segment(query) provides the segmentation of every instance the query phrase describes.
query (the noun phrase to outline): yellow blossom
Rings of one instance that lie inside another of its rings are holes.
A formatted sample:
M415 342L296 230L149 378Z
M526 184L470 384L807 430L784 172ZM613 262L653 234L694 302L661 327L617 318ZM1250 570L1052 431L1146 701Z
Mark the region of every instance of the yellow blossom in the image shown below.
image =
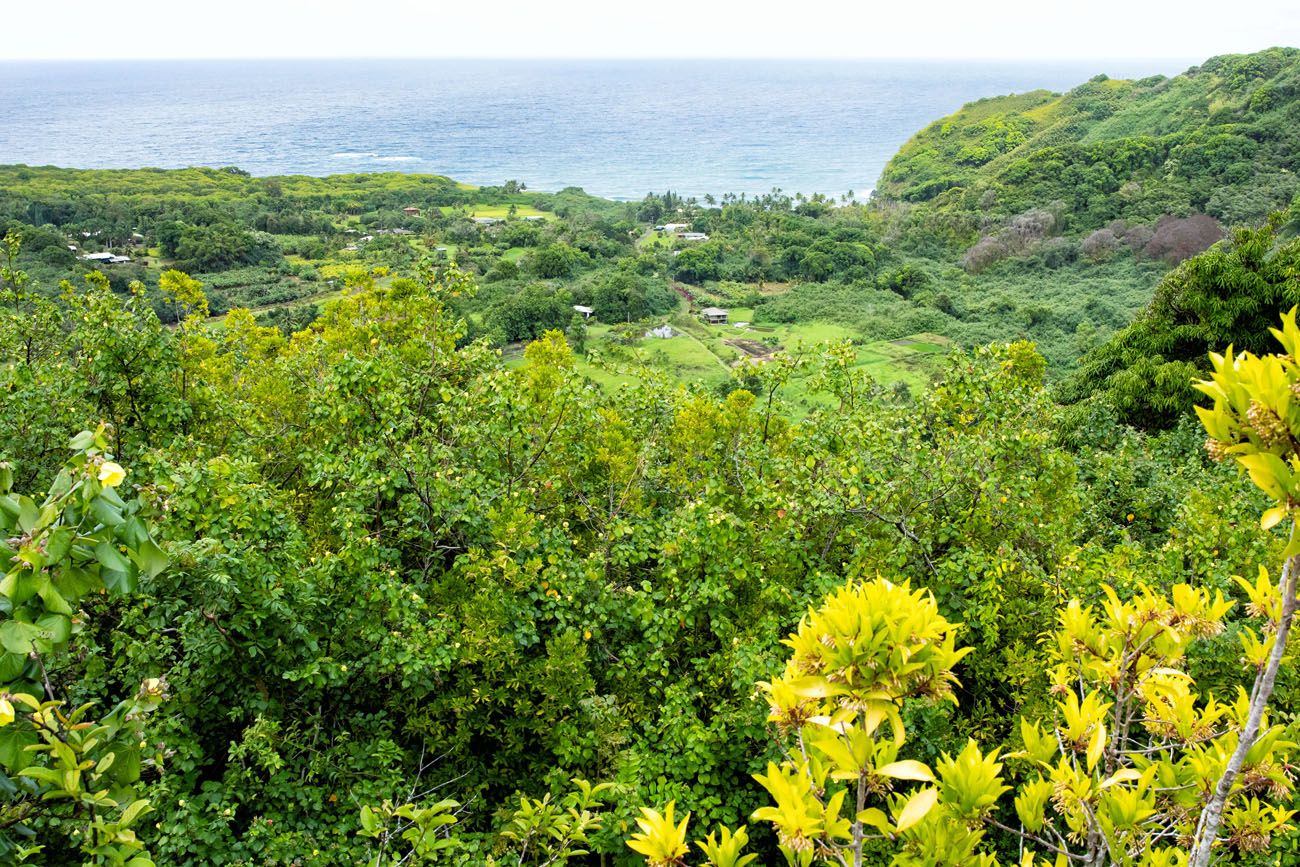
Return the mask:
M125 471L119 464L110 461L103 464L98 475L98 479L105 487L114 488L120 485L123 481L125 477Z

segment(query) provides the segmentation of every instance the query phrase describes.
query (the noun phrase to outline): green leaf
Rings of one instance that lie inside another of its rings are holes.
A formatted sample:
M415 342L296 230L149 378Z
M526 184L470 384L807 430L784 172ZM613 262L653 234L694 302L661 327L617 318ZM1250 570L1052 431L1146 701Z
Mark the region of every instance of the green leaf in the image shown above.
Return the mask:
M123 813L120 824L124 826L129 826L145 812L151 809L149 800L139 799L130 804Z
M151 540L147 538L132 553L132 558L143 574L150 578L155 577L167 568L169 564L169 560L159 547Z
M138 749L120 749L116 752L117 758L108 772L110 778L117 783L123 785L131 785L139 780L142 764Z
M82 431L72 437L69 443L69 449L80 452L88 449L95 445L95 434L90 431Z
M102 583L90 572L79 567L70 565L55 574L53 583L65 600L75 600L100 587Z
M125 523L121 509L108 502L107 498L100 496L93 501L90 508L91 513L99 523L111 527L117 527Z
M44 636L40 628L32 624L10 619L0 624L0 645L8 652L24 656L32 652L34 644Z
M40 517L40 513L35 503L28 497L19 495L18 500L19 509L18 518L18 525L23 532L30 532L38 525Z
M138 547L149 540L148 531L143 521L137 516L131 516L119 531L119 538L130 548Z
M1086 758L1089 772L1093 770L1104 753L1106 736L1105 726L1099 723L1095 726L1092 738L1087 748Z
M1141 779L1142 774L1134 768L1125 768L1115 773L1100 784L1099 790L1103 790L1117 784L1124 782L1129 782Z
M6 652L0 654L0 683L11 683L21 676L28 663L27 653L19 654Z
M59 527L50 531L46 538L46 559L51 564L56 564L63 560L69 553L75 534L70 527Z
M908 800L898 819L897 830L900 834L919 823L925 817L938 801L939 791L935 788L927 788L918 792Z
M9 774L16 774L30 765L35 758L35 754L25 748L38 742L38 735L29 727L12 725L0 729L0 763Z
M1291 474L1288 468L1277 456L1267 453L1256 453L1237 457L1239 463L1246 468L1253 482L1269 496L1277 500L1284 500L1287 495L1286 489L1291 479Z
M109 542L105 541L99 543L94 550L95 557L104 568L117 571L124 572L129 568L129 560L117 550L115 546Z
M1283 560L1300 554L1300 521L1292 525L1291 533L1286 547L1282 554Z
M114 570L101 569L101 575L105 587L110 594L117 596L129 594L135 591L138 585L138 572L133 565L125 572L118 572Z
M104 585L112 594L123 594L133 592L136 586L138 574L135 564L124 556L109 542L100 542L95 548L95 556L101 565L101 576Z
M931 771L924 763L913 760L905 760L888 764L877 769L876 773L890 778L930 782L934 782L934 777Z
M1261 518L1261 529L1266 530L1271 529L1283 520L1287 513L1287 506L1276 506L1265 511Z
M73 615L73 609L48 579L41 583L37 591L47 610L53 613L63 615Z
M37 625L48 633L44 638L56 644L65 642L71 637L71 620L68 615L56 613L49 613L37 619Z
M876 828L884 833L889 834L893 832L893 828L886 815L882 810L875 808L868 808L858 813L856 817L857 821Z
M835 693L836 689L825 677L809 676L791 682L787 685L795 694L807 698L824 698Z
M41 767L29 767L19 771L19 775L42 781L56 787L62 787L63 783L63 772L54 769Z

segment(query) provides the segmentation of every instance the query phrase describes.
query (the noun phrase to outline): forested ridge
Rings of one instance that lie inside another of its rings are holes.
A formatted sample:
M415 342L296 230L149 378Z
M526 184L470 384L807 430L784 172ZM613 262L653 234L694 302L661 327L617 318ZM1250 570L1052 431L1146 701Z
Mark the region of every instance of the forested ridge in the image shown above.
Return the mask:
M1300 490L1300 276L1287 142L1297 52L1278 49L1245 58L1216 58L1182 77L977 103L904 148L872 202L785 195L698 201L662 193L633 204L405 174L255 179L236 169L85 171L0 167L0 218L7 219L0 299L0 862L37 864L566 865L1131 865L1286 864L1300 857L1292 782L1300 683L1283 652L1295 610ZM1121 134L1236 168L1141 169L1142 206L1104 185L1088 200L1060 199L1014 167L1065 152L1097 168L1095 143ZM1058 118L997 156L960 156L983 141L991 106ZM1257 143L1230 151L1203 144L1226 134ZM702 321L704 307L726 307L730 322ZM932 173L947 185L932 195L916 193Z
M930 201L957 212L995 209L1009 215L1052 200L1064 201L1076 231L1096 229L1114 219L1155 218L1177 211L1197 210L1229 224L1257 221L1272 210L1286 206L1297 190L1294 172L1296 97L1300 81L1300 50L1276 48L1254 54L1216 56L1176 77L1154 76L1139 80L1114 80L1102 74L1063 94L1042 91L980 100L918 132L890 163L881 177L881 193L905 201Z

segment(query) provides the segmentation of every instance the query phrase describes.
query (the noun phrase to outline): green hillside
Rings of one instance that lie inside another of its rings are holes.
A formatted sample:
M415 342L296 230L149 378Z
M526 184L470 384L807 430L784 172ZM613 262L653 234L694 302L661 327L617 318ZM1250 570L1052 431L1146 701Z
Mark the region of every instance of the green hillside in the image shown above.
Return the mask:
M1118 218L1152 220L1166 214L1206 213L1226 223L1256 222L1271 210L1286 205L1299 188L1294 173L1300 138L1300 49L1276 48L1254 54L1217 56L1172 78L1157 76L1134 81L1098 76L1062 95L1041 91L979 100L919 131L886 166L876 192L887 201L931 202L940 208L991 215L1010 214L1062 202L1071 228L1082 232Z

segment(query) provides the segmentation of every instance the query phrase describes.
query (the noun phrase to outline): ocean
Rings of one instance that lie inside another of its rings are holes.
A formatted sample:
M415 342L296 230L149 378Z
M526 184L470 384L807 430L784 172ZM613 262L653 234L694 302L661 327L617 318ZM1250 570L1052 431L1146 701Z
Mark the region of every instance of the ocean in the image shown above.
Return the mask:
M917 130L973 99L1040 88L1063 91L1101 72L1116 78L1178 73L1190 64L1173 61L990 63L983 62L382 60L383 61L200 61L0 63L0 163L108 168L131 167L237 166L256 175L393 171L438 173L481 186L516 179L539 191L578 186L596 195L624 199L670 190L686 195L784 192L867 195L891 155Z

